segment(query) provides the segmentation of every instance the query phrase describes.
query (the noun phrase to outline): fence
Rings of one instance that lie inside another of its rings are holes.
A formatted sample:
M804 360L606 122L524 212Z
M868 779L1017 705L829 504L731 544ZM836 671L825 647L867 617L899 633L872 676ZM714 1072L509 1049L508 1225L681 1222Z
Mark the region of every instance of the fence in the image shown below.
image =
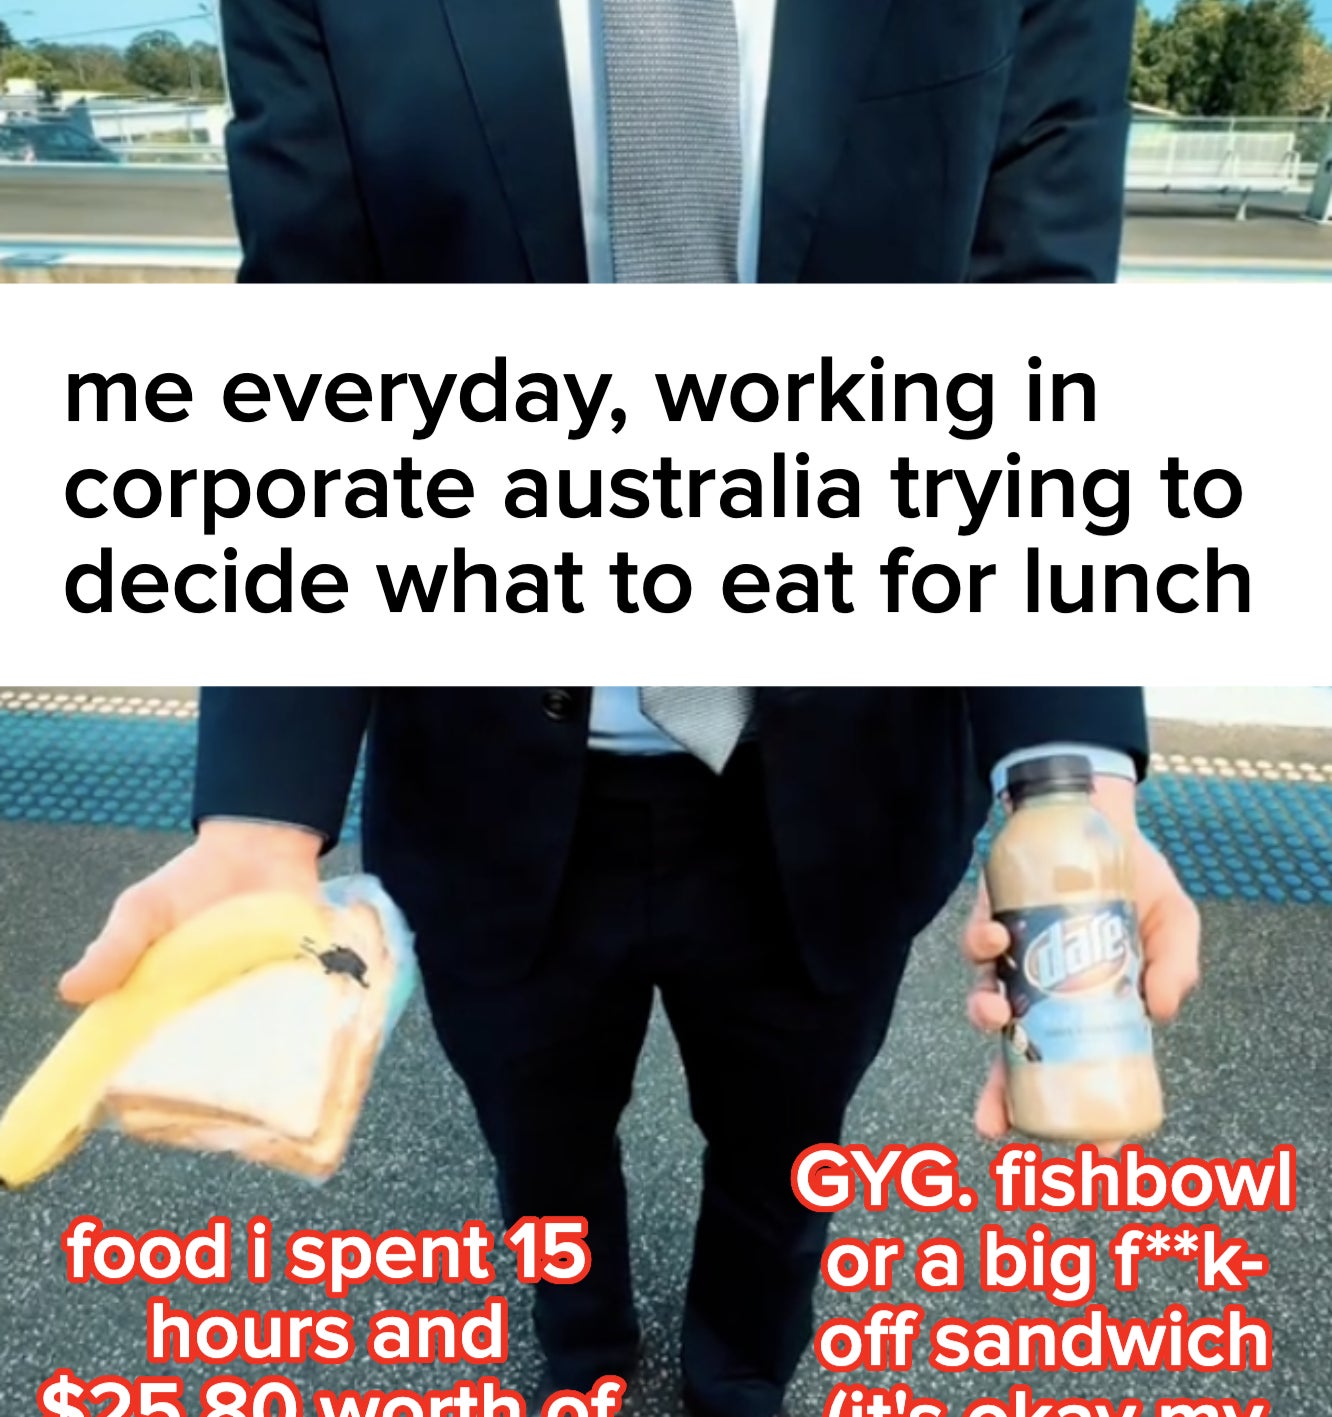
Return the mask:
M80 98L63 106L31 94L0 99L0 134L6 122L40 126L49 140L37 142L28 160L79 160L75 144L49 142L58 133L73 134L96 144L104 151L98 156L128 162L182 162L220 165L224 160L222 144L228 115L224 104L188 101Z
M1332 208L1332 118L1198 118L1139 112L1132 123L1127 158L1127 189L1132 192L1229 194L1238 198L1237 215L1244 216L1250 195L1274 193L1311 193L1309 215L1326 221ZM0 97L0 125L9 113L17 118L61 120L75 125L121 161L221 166L225 163L223 140L227 111L221 103L83 99L64 108L32 98L20 99Z
M1186 192L1232 194L1239 198L1238 216L1244 216L1249 196L1260 193L1302 193L1314 191L1324 163L1332 157L1332 119L1296 118L1185 118L1162 115L1139 115L1132 125L1127 158L1127 186L1130 191Z

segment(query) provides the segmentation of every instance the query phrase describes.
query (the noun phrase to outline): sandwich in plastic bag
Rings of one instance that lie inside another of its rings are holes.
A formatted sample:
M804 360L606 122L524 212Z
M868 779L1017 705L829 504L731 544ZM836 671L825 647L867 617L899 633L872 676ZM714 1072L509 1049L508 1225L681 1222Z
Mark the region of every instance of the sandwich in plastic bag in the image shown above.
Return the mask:
M380 1052L405 1008L418 979L411 933L403 916L374 877L356 875L324 883L320 899L275 892L236 897L204 911L151 946L119 989L85 1008L0 1118L0 1184L11 1189L34 1181L72 1153L92 1128L109 1122L136 1139L203 1151L228 1152L320 1182L334 1174L345 1156Z

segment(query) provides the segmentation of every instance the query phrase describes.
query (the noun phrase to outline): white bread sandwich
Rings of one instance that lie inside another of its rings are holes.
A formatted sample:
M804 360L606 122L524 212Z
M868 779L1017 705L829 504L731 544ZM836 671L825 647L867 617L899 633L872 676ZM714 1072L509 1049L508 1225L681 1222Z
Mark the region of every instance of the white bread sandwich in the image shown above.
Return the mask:
M86 1009L0 1119L0 1182L11 1188L35 1179L73 1150L90 1128L105 1121L138 1139L198 1150L228 1152L320 1182L331 1176L343 1161L382 1047L409 998L416 976L410 936L400 914L373 878L355 877L327 883L321 901L277 893L239 897L205 912L153 946L120 989Z

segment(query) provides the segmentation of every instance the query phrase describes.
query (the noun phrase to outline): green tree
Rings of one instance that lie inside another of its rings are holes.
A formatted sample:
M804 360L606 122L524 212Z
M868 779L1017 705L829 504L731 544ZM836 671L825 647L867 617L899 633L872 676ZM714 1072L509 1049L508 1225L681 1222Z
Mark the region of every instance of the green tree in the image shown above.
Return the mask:
M199 89L204 93L211 96L220 96L223 91L223 82L221 60L219 53L215 45L202 41L195 41L189 47L189 54L194 66L194 74L197 79Z
M26 79L32 81L43 98L50 100L60 91L59 78L50 61L34 51L16 45L0 52L0 84L9 79Z
M152 94L164 95L190 92L192 63L185 45L176 35L167 31L150 31L139 35L132 41L126 52L126 75L131 85Z
M0 56L7 50L14 47L15 41L12 32L5 21L0 18Z
M1293 99L1293 111L1298 114L1320 117L1332 116L1332 47L1321 36L1311 32L1305 35L1302 42L1300 68Z
M46 43L36 46L37 51L51 63L59 79L62 89L116 93L127 91L131 86L126 75L125 55L110 45L70 45Z
M1213 115L1227 112L1228 87L1226 77L1230 28L1236 14L1243 9L1242 0L1181 0L1169 22L1170 78L1170 106L1183 113Z
M1138 0L1134 39L1134 50L1130 97L1133 102L1158 107L1168 107L1171 99L1172 56L1169 24L1153 17L1144 0Z
M1315 30L1308 0L1180 0L1170 18L1156 21L1142 6L1138 18L1132 98L1138 101L1203 116L1271 116L1311 110L1319 84L1318 50L1326 48Z
M1304 37L1313 31L1312 12L1307 0L1250 0L1229 18L1216 95L1225 111L1252 116L1284 115L1293 112L1301 70Z

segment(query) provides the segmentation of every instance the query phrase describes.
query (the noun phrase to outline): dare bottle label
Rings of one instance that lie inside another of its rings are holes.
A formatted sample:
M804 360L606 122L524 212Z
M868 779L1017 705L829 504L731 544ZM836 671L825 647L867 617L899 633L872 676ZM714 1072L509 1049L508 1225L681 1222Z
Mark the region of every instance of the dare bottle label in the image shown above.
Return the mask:
M1004 1035L1005 1052L1011 1068L1026 1064L1096 1062L1152 1053L1151 1033L1140 991L1142 958L1133 906L1120 899L1088 905L1035 907L997 912L996 918L1010 932L1011 946L996 968L1014 1016Z

